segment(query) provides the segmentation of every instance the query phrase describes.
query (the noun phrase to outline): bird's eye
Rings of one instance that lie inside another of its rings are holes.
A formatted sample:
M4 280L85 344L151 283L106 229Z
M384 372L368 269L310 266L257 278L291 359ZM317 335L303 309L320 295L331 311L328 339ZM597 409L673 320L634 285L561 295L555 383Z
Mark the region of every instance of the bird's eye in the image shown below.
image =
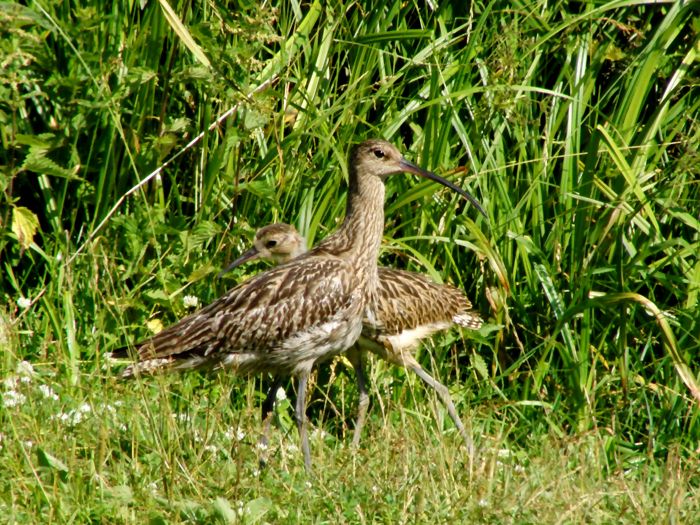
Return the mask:
M376 158L381 159L385 157L385 154L383 150L379 149L374 149L373 152Z
M266 247L268 248L272 248L276 246L277 242L276 240L268 240L265 244Z

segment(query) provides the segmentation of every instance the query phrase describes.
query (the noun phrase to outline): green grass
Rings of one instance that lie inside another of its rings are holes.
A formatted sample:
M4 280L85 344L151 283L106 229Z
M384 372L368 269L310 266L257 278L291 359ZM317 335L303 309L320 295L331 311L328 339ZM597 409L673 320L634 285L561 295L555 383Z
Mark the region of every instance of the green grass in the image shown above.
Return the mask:
M531 2L423 3L391 1L380 11L365 3L278 3L170 2L176 17L165 17L162 2L91 2L0 4L0 355L0 472L0 515L10 523L279 522L688 523L698 512L700 422L698 378L700 343L700 124L700 13L694 3L593 2L544 4ZM419 359L449 386L463 419L469 420L482 456L470 470L449 417L416 379L379 361L371 364L373 404L361 450L349 447L356 397L353 379L343 366L321 372L309 412L321 435L311 442L316 478L305 476L287 403L279 412L267 469L258 468L260 382L239 378L191 374L122 384L104 354L186 315L186 294L205 305L256 269L239 269L221 282L214 275L249 243L255 229L277 219L293 223L315 243L338 226L344 208L347 153L351 144L375 135L391 140L412 160L470 189L488 210L489 224L454 196L414 177L393 177L387 185L386 224L381 264L415 270L463 287L488 322L479 332L437 336ZM20 382L17 369L23 360L33 364L35 374ZM236 110L214 127L217 116Z

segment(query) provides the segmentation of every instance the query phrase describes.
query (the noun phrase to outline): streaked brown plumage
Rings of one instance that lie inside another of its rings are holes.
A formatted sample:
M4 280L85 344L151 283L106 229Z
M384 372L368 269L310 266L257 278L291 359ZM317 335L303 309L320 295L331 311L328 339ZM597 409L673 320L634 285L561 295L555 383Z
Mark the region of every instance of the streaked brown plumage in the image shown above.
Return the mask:
M368 140L352 149L349 166L349 187L345 220L339 229L313 249L288 263L269 270L237 286L213 303L136 346L139 360L124 371L123 378L139 374L200 368L230 369L240 374L270 373L299 376L298 393L295 411L305 466L310 470L311 464L305 417L305 391L309 375L315 364L349 348L360 337L364 307L377 283L377 257L383 229L384 178L395 173L410 172L439 182L462 194L483 211L473 197L451 183L406 161L394 146L382 140Z
M370 351L392 363L412 370L427 384L436 391L461 434L471 450L471 441L457 413L447 388L423 369L413 356L422 339L436 332L456 325L472 329L479 329L483 322L480 316L473 310L470 302L462 291L450 285L439 284L418 273L378 267L378 284L366 309L363 321L362 336L358 342L361 349ZM225 269L224 272L242 263L256 258L269 259L283 263L306 251L306 242L293 226L280 223L264 227L256 232L254 246ZM358 444L366 415L368 403L360 352L350 350L348 354L358 376L358 388L360 392L360 401L353 443ZM272 409L273 401L267 398L263 411ZM275 382L272 396L279 385Z

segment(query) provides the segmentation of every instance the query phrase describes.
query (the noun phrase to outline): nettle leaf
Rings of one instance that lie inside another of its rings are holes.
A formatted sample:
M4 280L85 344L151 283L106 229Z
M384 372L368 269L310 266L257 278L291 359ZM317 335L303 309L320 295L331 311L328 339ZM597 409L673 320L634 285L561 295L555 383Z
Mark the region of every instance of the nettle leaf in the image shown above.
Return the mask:
M227 499L221 497L217 497L214 501L212 505L213 512L214 516L218 517L222 522L227 523L235 523L238 521L238 517L236 513L233 509Z
M23 145L30 146L31 149L37 148L47 152L51 147L52 142L55 140L55 135L51 133L42 133L37 135L21 134L17 134L14 139L14 142L18 145Z
M263 199L268 202L276 202L276 193L274 187L273 187L265 181L256 180L250 182L239 184L239 191L247 191L254 195Z
M79 164L75 165L71 170L58 164L48 156L49 152L62 148L62 139L56 136L52 133L42 133L37 135L32 135L18 134L15 139L16 144L29 146L29 150L21 166L21 170L26 171L30 171L42 175L48 175L73 180L82 180L77 175L80 168Z
M169 297L163 289L157 288L159 289L152 289L146 290L142 293L144 295L153 301L162 304L168 304L170 301Z
M41 448L37 448L38 465L52 472L57 473L62 481L67 481L69 472L68 466L63 462L43 449Z
M266 125L269 120L268 114L263 113L255 109L251 108L246 108L244 115L244 127L248 130L259 128L261 128Z
M188 250L200 249L213 239L221 234L222 229L220 225L213 221L202 221L196 225L189 231L185 231L181 236L181 240Z
M23 170L74 180L80 180L80 177L76 176L75 170L70 170L61 166L45 155L44 150L31 148L33 149L25 159L22 165Z
M16 235L22 250L26 250L30 246L39 227L39 220L36 214L27 208L25 207L14 207L12 215L12 232Z
M260 497L247 502L244 508L244 515L246 518L246 523L256 523L262 520L263 516L269 512L273 507L272 501L268 498L264 497Z
M486 379L489 377L488 368L483 358L478 354L472 354L470 357L471 364L472 366L480 376L482 379Z

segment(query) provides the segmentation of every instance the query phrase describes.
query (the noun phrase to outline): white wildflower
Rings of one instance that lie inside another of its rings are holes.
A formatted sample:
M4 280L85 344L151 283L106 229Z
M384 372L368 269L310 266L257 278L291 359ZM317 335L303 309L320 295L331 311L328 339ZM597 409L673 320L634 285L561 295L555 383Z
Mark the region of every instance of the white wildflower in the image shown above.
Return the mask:
M195 308L199 305L199 301L197 297L192 295L185 295L183 298L183 303L186 309L187 308Z
M18 363L16 367L16 372L19 376L24 377L30 377L34 376L35 372L33 367L31 363L27 361L23 360Z
M256 442L255 448L261 451L265 451L268 449L268 445L267 444L262 442L258 442L257 444Z
M516 464L514 467L514 471L517 473L525 473L525 467L519 464Z
M50 419L58 419L63 423L69 426L75 426L81 423L85 417L85 415L91 413L91 408L89 404L83 402L78 408L70 410L68 413L62 413L55 416Z
M507 458L511 457L512 453L509 449L499 449L497 454L499 458Z
M484 508L488 506L488 500L483 498L478 501L478 506L482 508Z
M314 439L322 439L324 440L330 437L330 433L329 435L325 430L318 428L316 428L312 430L311 434L311 438Z
M223 434L225 439L231 441L234 439L238 441L242 441L245 438L246 434L239 426L235 431L231 429L226 430Z
M42 384L38 387L39 391L45 399L50 399L56 401L59 399L58 395L54 392L50 385Z
M186 424L191 423L191 418L189 414L185 413L175 413L174 415L175 419L182 423Z
M218 447L214 445L210 444L204 446L204 450L212 454L216 453L218 451Z
M21 297L17 299L17 305L22 309L26 309L30 307L31 305L31 300L25 297L21 296Z
M26 397L21 393L14 390L8 390L3 393L2 401L5 408L13 408L23 404L26 400Z
M280 387L276 392L275 396L277 401L282 401L286 399L287 399L286 392L284 388Z
M3 385L6 390L13 390L19 387L20 383L20 378L17 376L9 376L3 380Z

